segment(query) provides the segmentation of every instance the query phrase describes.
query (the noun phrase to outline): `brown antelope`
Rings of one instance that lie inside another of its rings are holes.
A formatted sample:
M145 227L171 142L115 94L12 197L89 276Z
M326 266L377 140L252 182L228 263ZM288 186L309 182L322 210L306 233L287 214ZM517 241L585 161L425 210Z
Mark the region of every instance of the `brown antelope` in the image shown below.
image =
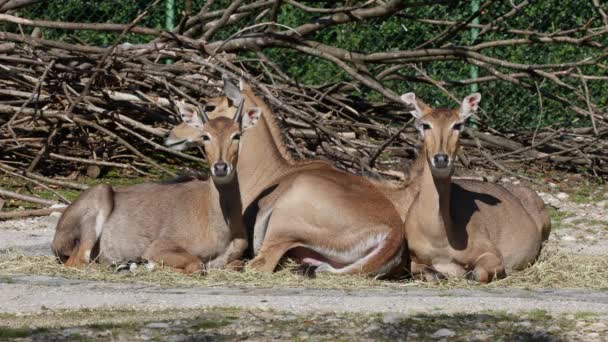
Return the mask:
M116 262L142 259L165 264L185 273L191 273L201 270L201 262L208 262L209 268L220 268L226 266L238 266L240 258L247 247L247 237L242 218L241 198L236 170L241 132L256 124L253 116L229 118L219 117L209 120L205 114L198 116L195 107L182 103L178 103L183 119L193 127L198 127L212 174L212 182L191 181L171 184L145 184L113 188L108 185L97 185L87 190L67 208L58 223L51 250L70 266L80 266L89 262L93 253L103 261Z
M423 137L424 145L414 168L418 174L413 182L417 190L417 194L406 215L405 224L412 264L412 272L430 276L437 273L450 277L462 277L469 272L479 281L487 282L512 270L519 270L534 262L539 253L543 237L548 235L549 225L543 219L542 210L537 210L540 206L532 195L533 191L511 188L515 195L499 185L469 180L452 180L454 160L459 146L459 136L466 120L477 108L481 97L478 93L467 96L458 110L444 109L434 109L428 106L412 93L402 95L402 100L413 107L412 115L416 118L416 125ZM532 215L522 206L522 202L531 206Z
M261 98L257 97L246 83L242 81L240 89L225 79L225 93L235 104L244 101L244 117L259 116L259 123L244 134L237 171L241 191L243 208L257 208L254 229L254 252L257 256L249 263L253 269L270 272L274 270L282 257L288 255L304 263L317 266L317 270L338 273L365 273L375 275L387 274L402 264L408 264L405 250L402 220L391 202L370 182L364 178L340 171L324 161L294 161L288 152L274 114Z

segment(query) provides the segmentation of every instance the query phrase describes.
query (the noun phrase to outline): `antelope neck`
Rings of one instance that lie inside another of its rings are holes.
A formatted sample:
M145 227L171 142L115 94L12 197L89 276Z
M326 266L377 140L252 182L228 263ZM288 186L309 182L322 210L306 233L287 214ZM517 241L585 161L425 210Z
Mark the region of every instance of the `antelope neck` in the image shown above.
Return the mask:
M441 178L433 177L431 167L426 159L426 154L419 157L425 159L424 166L421 177L421 185L419 199L425 211L429 213L429 217L436 217L439 222L447 232L451 229L450 202L451 192L451 176L449 177Z
M239 161L237 165L237 175L240 186L242 202L243 208L247 208L256 198L259 194L267 188L272 185L273 181L286 171L289 167L289 163L283 156L277 145L284 143L272 134L270 126L272 123L265 117L274 113L264 113L259 119L258 123L244 132L241 144L241 150L239 153Z
M236 173L230 182L222 184L217 184L212 181L210 182L212 187L216 190L220 205L221 210L225 221L232 223L230 219L231 218L240 216L242 212L241 197L241 193L237 174Z

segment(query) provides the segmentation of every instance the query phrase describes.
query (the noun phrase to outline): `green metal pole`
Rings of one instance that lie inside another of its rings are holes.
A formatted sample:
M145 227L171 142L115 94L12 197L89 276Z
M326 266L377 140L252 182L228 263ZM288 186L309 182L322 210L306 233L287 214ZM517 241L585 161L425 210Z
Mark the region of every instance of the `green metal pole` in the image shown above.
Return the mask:
M470 79L478 79L478 66L471 64L470 67ZM479 31L477 27L472 27L470 35L471 35L471 44L473 44L477 38ZM479 9L479 0L471 0L471 7L472 13L476 13ZM470 86L471 93L477 93L479 88L477 83L472 83ZM479 15L473 19L472 24L477 26L479 23ZM471 120L471 127L477 127L477 123L473 120Z
M478 76L478 67L475 65L470 65L470 78L475 80ZM471 35L471 44L477 39L479 31L478 27L472 27L470 35ZM478 12L479 8L479 0L471 0L471 7L472 13ZM471 92L478 92L478 83L472 83L470 87ZM475 17L472 22L473 25L479 25L479 17Z
M166 31L170 32L173 31L174 27L175 15L175 0L166 0L166 8L165 27ZM174 62L170 59L168 59L164 62L167 64L171 64Z

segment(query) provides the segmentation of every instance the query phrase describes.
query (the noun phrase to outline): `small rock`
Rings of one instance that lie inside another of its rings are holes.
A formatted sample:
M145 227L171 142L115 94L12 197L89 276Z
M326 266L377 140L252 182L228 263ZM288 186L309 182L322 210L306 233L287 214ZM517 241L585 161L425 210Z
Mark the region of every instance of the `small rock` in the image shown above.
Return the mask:
M146 328L155 329L167 329L169 328L169 324L164 322L153 322L145 325Z
M587 240L592 240L590 241L596 240L596 237L591 235L586 235L584 238Z
M145 263L145 268L149 271L151 271L155 269L156 265L156 263L152 261L149 261Z
M297 316L293 315L285 315L280 317L280 320L285 321L295 321L299 318ZM336 321L338 321L337 318Z
M532 325L531 322L527 321L522 321L515 324L522 327L530 327Z
M557 194L556 197L561 200L565 200L569 198L569 195L563 192L561 192Z
M544 199L545 202L551 206L555 207L559 207L561 205L561 201L555 197L551 195L547 195Z
M473 334L470 339L470 340L475 341L486 341L490 340L490 335L484 332L479 332L474 334Z
M606 330L606 326L604 323L598 322L596 323L591 324L584 329L589 330L598 331L602 331Z
M578 240L574 237L569 235L566 235L562 237L562 240L567 241L574 241Z
M403 314L395 313L386 313L383 317L382 319L383 323L388 324L396 324L401 322L406 318Z
M557 332L561 331L561 328L560 327L556 325L554 325L550 326L547 330L547 332Z
M601 208L608 208L608 200L604 200L597 202L596 205Z
M518 180L516 180L511 183L514 185L519 185L521 182Z
M189 340L189 337L185 335L174 335L176 336L172 336L167 339L168 342L181 342Z
M436 332L431 335L431 337L435 338L439 338L450 337L454 336L455 334L452 330L444 328L437 330Z
M366 333L371 333L376 332L382 330L382 328L378 325L374 324L370 324L369 326L365 328L363 332Z
M547 183L550 187L554 188L558 186L557 185L556 183L549 182Z

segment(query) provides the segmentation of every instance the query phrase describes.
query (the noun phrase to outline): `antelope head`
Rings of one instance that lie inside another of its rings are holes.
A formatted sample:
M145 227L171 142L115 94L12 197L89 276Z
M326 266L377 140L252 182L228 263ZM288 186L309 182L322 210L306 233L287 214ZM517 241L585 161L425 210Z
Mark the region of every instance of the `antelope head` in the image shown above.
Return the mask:
M183 122L171 129L165 138L164 142L165 146L178 151L182 151L200 144L200 128L191 126L185 122ZM236 112L236 108L231 106L230 100L225 96L219 96L221 97L210 98L203 108L209 118L214 118L222 116L232 118ZM184 121L184 113L186 112L190 113L196 110L192 105L185 111L182 111L180 106L185 105L181 102L176 103L180 109L180 114Z
M459 146L459 137L466 121L478 108L481 97L479 93L472 94L464 98L459 109L452 109L442 108L436 109L432 108L416 97L414 93L406 93L400 97L406 103L414 108L410 113L415 117L415 126L419 131L423 139L425 156L430 167L433 177L444 178L451 176L453 169L454 162Z
M246 130L254 126L257 122L261 114L261 110L257 106L244 111L244 101L241 99L233 117L229 118L223 115L210 120L206 114L198 115L197 108L183 102L179 102L178 105L184 123L199 132L195 141L202 143L210 168L213 181L217 184L225 184L231 182L234 177L240 148L241 134Z

